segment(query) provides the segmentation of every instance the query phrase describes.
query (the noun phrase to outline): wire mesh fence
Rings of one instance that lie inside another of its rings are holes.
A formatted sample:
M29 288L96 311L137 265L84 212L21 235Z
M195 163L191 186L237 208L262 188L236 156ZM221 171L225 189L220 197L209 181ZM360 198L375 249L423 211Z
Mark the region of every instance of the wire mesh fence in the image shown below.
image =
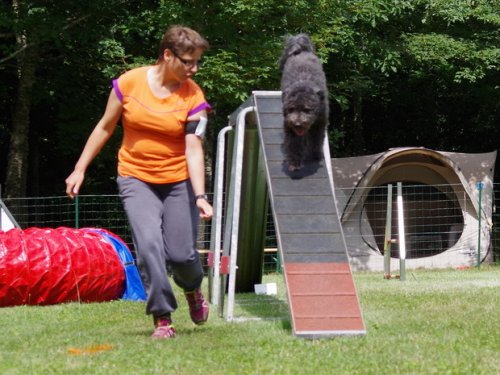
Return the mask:
M455 244L463 230L464 222L461 207L466 211L468 202L463 191L453 198L453 187L448 185L444 186L412 186L403 186L403 193L406 213L405 218L405 233L407 237L407 246L411 251L407 254L407 258L415 258L434 255L441 252ZM374 239L377 245L374 251L379 251L384 248L384 240L386 227L387 211L388 189L384 186L370 189L367 193L367 197L359 212L355 216L365 215L372 229ZM392 219L391 233L397 234L398 230L397 212L396 195L393 193L392 212ZM394 256L399 258L399 251L396 247ZM365 235L361 231L359 235Z
M49 227L104 228L119 236L128 246L135 256L135 250L131 233L127 218L118 195L80 195L77 199L72 200L65 196L26 198L9 198L2 200L21 228L25 229L31 227ZM264 253L264 272L272 272L277 269L276 240L272 219L267 223L266 238L266 247ZM211 222L200 222L197 244L205 271L208 271L208 251L210 247Z
M437 254L445 253L447 249L458 246L458 253L467 253L478 239L477 208L474 204L475 197L471 198L462 186L448 185L435 186L415 184L402 186L405 205L405 231L408 251L407 259L425 259ZM26 198L8 198L3 201L21 228L36 227L93 227L104 228L120 236L133 252L135 251L129 226L118 195L82 195L73 201L65 196ZM349 252L356 254L365 250L383 255L387 216L388 189L385 185L364 190L340 189L336 191L339 211L342 215L344 233ZM485 223L484 230L489 232L487 237L491 240L488 251L495 255L497 262L500 254L500 231L497 227L500 222L500 214L496 209L500 203L500 184L494 184L492 196L483 198L482 209L490 212L491 223ZM279 259L274 225L270 209L267 219L263 272L274 272L279 270ZM203 266L207 269L207 254L210 247L211 222L201 222L199 230L198 247L202 256ZM392 234L397 233L397 221L396 198L393 194L391 228ZM390 256L396 259L399 255L398 246L394 246Z
M497 236L494 232L493 220L498 220L494 213L494 189L480 187L484 194L479 193L479 189L460 184L433 185L417 184L400 184L401 208L398 203L397 183L373 187L337 190L338 207L342 215L342 224L351 261L357 269L381 269L385 251L391 250L391 258L400 258L400 249L404 251L407 267L414 268L422 267L437 268L471 265L487 259L491 261ZM401 218L405 236L399 234ZM402 218L398 217L401 209L403 213ZM399 242L404 237L404 246Z

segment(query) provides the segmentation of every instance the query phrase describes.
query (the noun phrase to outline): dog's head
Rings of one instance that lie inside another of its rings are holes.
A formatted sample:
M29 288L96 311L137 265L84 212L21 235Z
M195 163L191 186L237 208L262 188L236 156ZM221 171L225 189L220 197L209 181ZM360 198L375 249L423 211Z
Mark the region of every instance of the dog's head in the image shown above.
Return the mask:
M306 84L304 85L295 85L291 87L283 92L283 112L286 126L294 132L298 136L304 136L317 119L322 107L325 93L321 90Z

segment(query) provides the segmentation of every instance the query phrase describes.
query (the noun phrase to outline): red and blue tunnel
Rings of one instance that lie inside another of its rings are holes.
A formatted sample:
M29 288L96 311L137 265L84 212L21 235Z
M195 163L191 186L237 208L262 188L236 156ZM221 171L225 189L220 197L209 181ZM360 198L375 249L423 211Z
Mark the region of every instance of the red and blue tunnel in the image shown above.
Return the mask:
M44 228L12 229L5 232L0 231L0 307L23 305L49 305L70 302L101 302L120 299L143 301L146 297L133 257L125 243L116 235L103 229L91 228L74 229L60 226L60 228Z

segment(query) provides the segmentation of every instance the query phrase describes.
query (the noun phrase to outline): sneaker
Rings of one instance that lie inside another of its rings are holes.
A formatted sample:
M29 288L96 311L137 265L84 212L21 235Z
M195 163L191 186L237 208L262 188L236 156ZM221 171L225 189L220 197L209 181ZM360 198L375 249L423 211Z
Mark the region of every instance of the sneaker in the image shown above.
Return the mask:
M157 318L154 318L155 329L150 338L157 339L167 339L175 337L176 331L172 324L171 319L166 317L161 317Z
M200 288L198 288L193 291L189 292L184 292L187 301L189 306L190 313L191 319L195 324L200 325L206 322L208 318L209 311L209 307L207 302L204 298Z

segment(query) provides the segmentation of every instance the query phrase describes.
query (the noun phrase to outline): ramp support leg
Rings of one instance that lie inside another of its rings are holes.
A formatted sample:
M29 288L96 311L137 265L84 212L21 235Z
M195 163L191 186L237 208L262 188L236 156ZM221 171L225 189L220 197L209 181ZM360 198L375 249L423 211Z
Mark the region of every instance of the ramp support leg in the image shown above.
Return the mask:
M212 223L210 250L213 255L213 271L209 273L209 299L213 305L218 305L220 297L220 277L221 245L222 220L224 183L224 173L225 155L226 135L232 128L232 126L225 126L219 133L217 143L215 180L213 208L214 208L214 217Z
M243 155L244 148L245 120L247 114L254 111L255 107L251 106L244 109L238 114L235 135L235 147L233 153L233 166L231 175L230 194L230 200L228 208L232 206L232 211L230 215L231 223L226 223L226 227L230 227L230 241L229 245L230 253L230 261L228 287L228 301L226 315L226 321L233 321L236 278L238 242L239 226L241 197L241 190ZM227 242L225 237L224 245L225 247Z
M250 106L243 109L238 113L235 130L235 138L229 189L227 198L223 244L223 256L229 258L228 297L226 312L226 321L233 321L235 290L237 264L238 239L241 198L242 168L243 162L245 123L246 115L251 112L255 111L255 106ZM217 199L215 208L216 212L216 223L217 227L213 233L211 244L215 258L214 271L213 300L217 298L219 305L219 313L223 317L224 307L224 296L226 287L225 278L218 286L219 274L219 264L216 258L220 257L220 251L217 251L220 241L219 233L222 219L219 216L222 210L222 187L223 161L217 167L217 189L216 191ZM224 145L221 140L221 145L222 149L218 149L217 155L220 157L224 152Z

